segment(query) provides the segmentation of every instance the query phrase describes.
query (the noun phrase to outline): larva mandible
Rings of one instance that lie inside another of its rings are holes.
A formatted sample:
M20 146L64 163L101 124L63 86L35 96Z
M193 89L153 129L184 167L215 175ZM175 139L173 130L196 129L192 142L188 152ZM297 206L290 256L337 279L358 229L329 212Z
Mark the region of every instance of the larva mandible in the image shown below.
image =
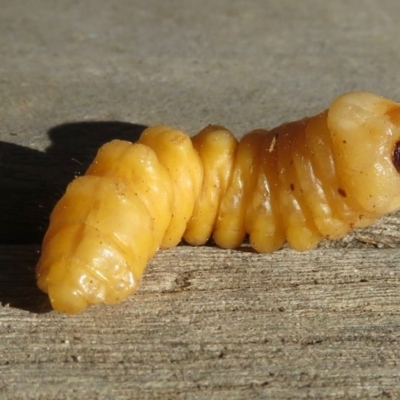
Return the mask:
M146 129L137 143L115 140L103 145L84 176L73 180L51 214L50 225L44 238L41 256L36 269L38 286L49 295L53 308L73 315L96 303L115 303L127 298L135 289L148 261L158 249L177 245L183 239L190 244L202 245L212 236L217 245L223 248L237 248L248 234L250 245L258 252L273 252L286 241L296 250L313 249L322 238L338 239L357 227L367 226L382 215L400 209L400 104L366 92L348 93L336 99L329 109L316 116L285 124L270 131L254 129L239 141L226 128L210 125L191 138L182 132L160 125Z

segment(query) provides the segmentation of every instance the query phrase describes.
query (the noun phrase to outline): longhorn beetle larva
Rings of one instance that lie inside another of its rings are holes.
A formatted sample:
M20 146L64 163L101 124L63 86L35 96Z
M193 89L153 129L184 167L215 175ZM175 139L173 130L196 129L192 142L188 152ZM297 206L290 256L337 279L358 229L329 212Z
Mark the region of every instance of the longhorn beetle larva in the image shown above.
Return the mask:
M49 228L44 238L41 256L37 266L38 286L49 295L53 307L58 311L74 314L95 303L116 303L128 297L135 289L148 261L158 249L177 245L183 239L190 244L202 245L212 236L217 245L224 248L237 248L248 235L251 246L258 252L270 252L280 248L286 240L295 249L300 251L314 248L322 238L336 239L342 237L355 228L369 225L379 217L400 208L400 105L367 92L348 93L336 99L329 109L316 116L282 125L270 131L254 130L238 141L226 128L209 125L192 138L182 132L160 125L146 129L137 143L114 140L102 146L86 174L73 180L51 214Z

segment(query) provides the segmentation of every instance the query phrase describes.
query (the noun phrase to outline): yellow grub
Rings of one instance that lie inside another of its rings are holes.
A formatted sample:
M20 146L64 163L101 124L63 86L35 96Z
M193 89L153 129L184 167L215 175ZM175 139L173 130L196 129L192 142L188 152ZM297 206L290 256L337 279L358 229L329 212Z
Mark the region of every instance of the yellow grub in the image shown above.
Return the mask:
M236 248L248 237L250 245L258 252L269 252L279 249L286 240L296 250L311 250L324 238L338 239L357 227L369 225L382 215L400 209L400 105L370 93L360 92L343 95L335 100L329 109L314 117L282 125L270 131L256 130L244 136L240 142L224 127L209 125L191 139L183 132L161 125L146 129L137 143L115 140L103 146L84 176L77 178L71 183L51 214L49 227L43 242L42 253L36 269L39 288L48 293L54 309L74 315L92 304L103 303L111 304L124 300L136 289L148 261L161 246L165 248L177 245L183 237L189 244L202 245L212 237L219 247Z

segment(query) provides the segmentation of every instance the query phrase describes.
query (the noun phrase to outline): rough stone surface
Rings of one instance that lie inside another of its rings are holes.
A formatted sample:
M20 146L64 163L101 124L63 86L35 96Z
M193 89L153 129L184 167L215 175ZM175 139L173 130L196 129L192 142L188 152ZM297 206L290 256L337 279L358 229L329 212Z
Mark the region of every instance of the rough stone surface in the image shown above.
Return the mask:
M286 248L271 255L257 255L245 248L238 251L225 251L211 247L195 248L184 246L161 252L150 263L140 290L125 303L113 307L99 306L71 318L51 311L46 297L35 287L34 268L49 213L68 181L85 169L101 143L116 137L134 140L146 126L162 122L193 133L209 123L224 124L239 136L256 127L267 127L313 114L327 107L335 96L351 90L368 90L400 101L399 0L374 1L264 0L232 0L210 1L157 0L81 1L22 0L2 3L0 17L0 256L0 399L132 399L370 398L400 398L399 360L400 318L399 214L388 216L367 230L358 231L339 242L325 242L315 251L300 254Z

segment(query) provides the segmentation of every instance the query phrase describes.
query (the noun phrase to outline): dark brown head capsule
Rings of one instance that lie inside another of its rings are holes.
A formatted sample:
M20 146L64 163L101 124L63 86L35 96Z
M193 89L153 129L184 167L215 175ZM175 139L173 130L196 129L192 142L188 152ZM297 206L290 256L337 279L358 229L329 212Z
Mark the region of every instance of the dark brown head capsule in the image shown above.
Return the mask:
M394 165L396 169L400 174L400 141L397 141L394 148L392 158L393 165Z

